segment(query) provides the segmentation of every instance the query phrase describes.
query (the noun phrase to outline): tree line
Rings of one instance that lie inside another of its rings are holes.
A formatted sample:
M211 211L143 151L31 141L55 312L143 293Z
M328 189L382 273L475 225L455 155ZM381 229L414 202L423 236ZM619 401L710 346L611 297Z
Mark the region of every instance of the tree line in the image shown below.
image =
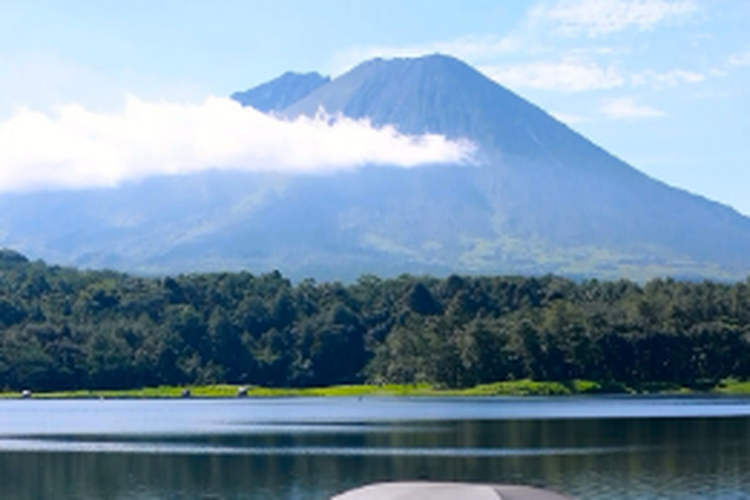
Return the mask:
M734 283L692 282L658 279L642 285L629 281L574 281L556 276L528 277L452 276L441 278L404 275L390 280L367 275L350 284L307 280L294 284L278 272L256 275L246 272L179 275L161 278L140 277L109 271L85 271L33 262L12 250L0 250L0 389L19 390L115 389L162 385L229 383L295 387L356 383L429 383L445 387L465 387L488 382L529 378L558 381L584 379L629 386L657 382L685 385L711 384L727 377L746 378L750 373L750 280Z

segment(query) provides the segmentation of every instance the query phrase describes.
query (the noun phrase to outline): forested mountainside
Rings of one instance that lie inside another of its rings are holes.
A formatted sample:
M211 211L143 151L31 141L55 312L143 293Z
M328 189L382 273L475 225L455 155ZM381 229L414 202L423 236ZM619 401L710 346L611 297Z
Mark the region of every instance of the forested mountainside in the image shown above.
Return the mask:
M750 376L750 282L729 283L653 280L642 286L630 281L573 281L550 275L542 277L498 276L470 277L453 275L444 279L404 275L390 280L366 275L350 285L309 280L294 284L277 272L258 275L247 273L194 274L147 279L109 271L84 271L32 262L14 251L0 251L0 388L37 390L127 388L172 384L234 383L299 387L361 382L425 382L447 387L464 387L482 383L526 378L560 381L582 379L633 386L649 382L667 382L687 385Z

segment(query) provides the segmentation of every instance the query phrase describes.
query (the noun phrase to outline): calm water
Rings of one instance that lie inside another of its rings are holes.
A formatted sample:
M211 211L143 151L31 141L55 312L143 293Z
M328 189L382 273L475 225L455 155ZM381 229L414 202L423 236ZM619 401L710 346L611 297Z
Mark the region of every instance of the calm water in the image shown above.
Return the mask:
M174 499L257 499L324 500L343 490L379 480L422 479L523 483L556 489L582 499L750 499L750 399L708 398L600 398L548 399L316 399L117 401L0 401L0 498L13 500Z

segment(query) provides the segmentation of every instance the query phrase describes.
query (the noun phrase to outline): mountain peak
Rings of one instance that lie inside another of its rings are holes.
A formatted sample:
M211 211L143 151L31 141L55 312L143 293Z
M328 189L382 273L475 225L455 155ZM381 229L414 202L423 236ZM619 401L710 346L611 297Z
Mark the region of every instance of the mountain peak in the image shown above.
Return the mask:
M389 58L377 57L364 61L353 68L352 71L358 68L369 66L396 67L394 66L411 67L418 67L427 68L433 70L439 70L447 68L455 68L462 67L464 70L475 71L470 65L453 56L440 53L434 53L426 55L413 57L399 57Z
M434 133L453 138L469 138L483 147L522 157L538 157L548 154L542 144L557 141L560 135L569 136L570 129L542 110L456 58L440 54L435 54L416 58L373 59L363 63L325 85L320 87L284 110L286 116L313 115L322 107L329 113L340 113L353 118L367 118L377 125L393 125L401 132L411 134Z

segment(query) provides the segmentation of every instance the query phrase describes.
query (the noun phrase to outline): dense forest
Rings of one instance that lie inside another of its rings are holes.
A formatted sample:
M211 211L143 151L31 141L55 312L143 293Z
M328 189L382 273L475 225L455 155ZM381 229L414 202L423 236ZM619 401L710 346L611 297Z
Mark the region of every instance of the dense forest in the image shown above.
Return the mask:
M560 381L580 379L627 385L660 382L687 385L713 383L725 377L746 378L750 373L750 280L732 284L658 279L642 285L628 281L573 281L555 276L531 277L479 277L451 276L444 279L406 275L389 280L367 275L348 285L307 280L294 284L277 272L257 276L246 272L185 275L161 278L136 277L109 271L81 271L32 261L13 251L3 249L0 253L0 389L15 390L29 388L37 390L129 388L146 386L227 383L299 387L365 382L430 383L445 387L464 387L487 382L528 378Z

